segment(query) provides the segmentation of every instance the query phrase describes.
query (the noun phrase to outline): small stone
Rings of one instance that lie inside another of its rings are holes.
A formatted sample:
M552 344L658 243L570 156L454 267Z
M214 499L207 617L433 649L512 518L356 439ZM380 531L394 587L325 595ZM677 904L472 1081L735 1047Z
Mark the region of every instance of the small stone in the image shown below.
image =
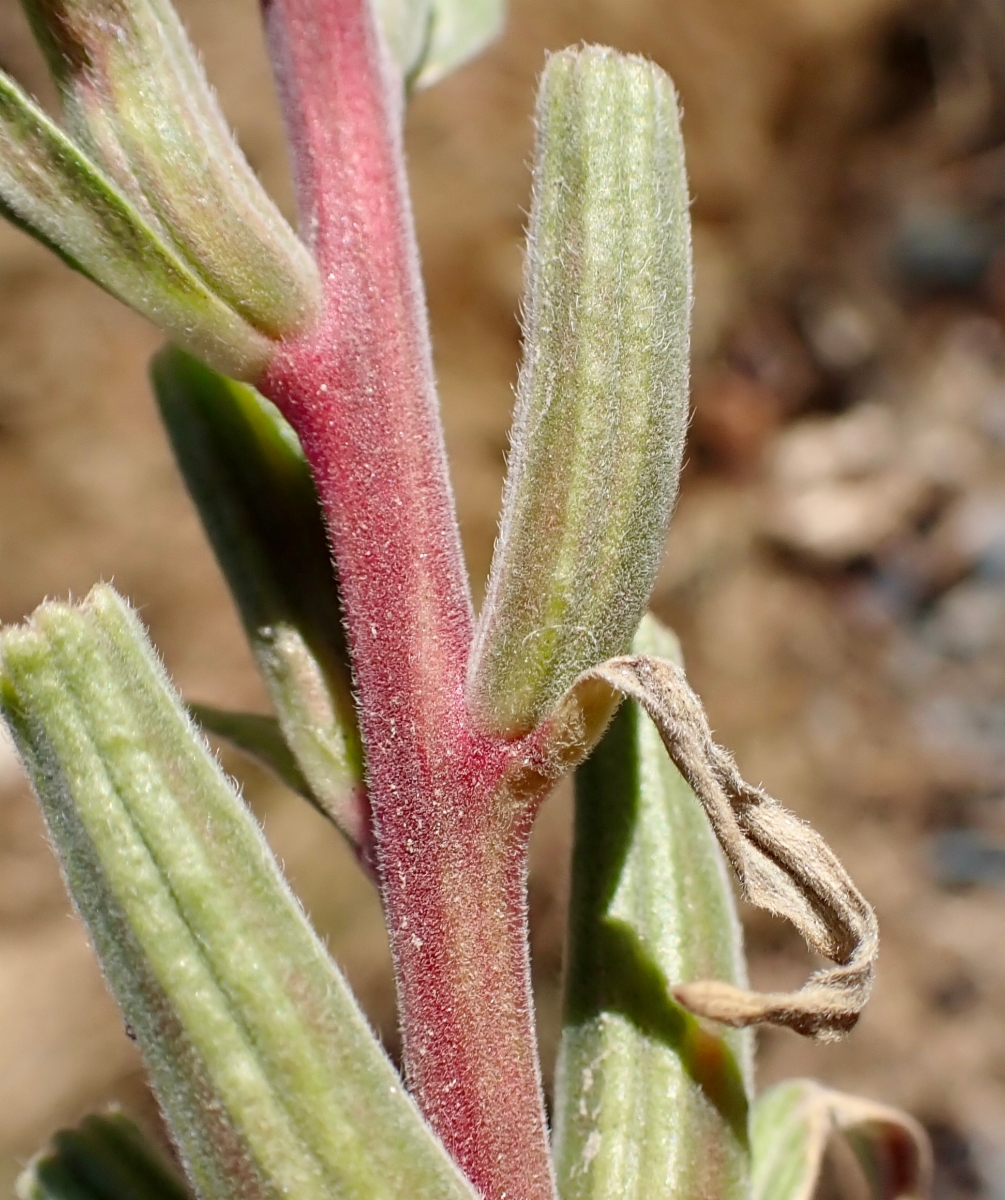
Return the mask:
M1005 845L977 830L964 828L946 831L937 835L932 843L932 858L933 872L939 884L944 887L955 887L982 884L1005 884Z
M973 578L959 584L944 595L922 627L922 635L929 646L943 656L966 660L1005 646L1005 589L997 584Z
M931 482L918 473L895 468L865 479L828 481L780 495L771 506L766 524L767 534L788 549L828 566L841 566L876 554L913 525L931 505L933 494Z
M847 299L834 299L809 307L804 324L805 332L818 362L829 371L848 372L863 366L873 358L878 348L878 338L875 324L863 307Z
M872 473L892 463L898 452L899 431L894 416L887 408L875 403L863 403L844 415L834 418L814 417L805 419L790 426L775 444L771 471L777 484L785 488L795 488L815 485L827 480L854 478Z

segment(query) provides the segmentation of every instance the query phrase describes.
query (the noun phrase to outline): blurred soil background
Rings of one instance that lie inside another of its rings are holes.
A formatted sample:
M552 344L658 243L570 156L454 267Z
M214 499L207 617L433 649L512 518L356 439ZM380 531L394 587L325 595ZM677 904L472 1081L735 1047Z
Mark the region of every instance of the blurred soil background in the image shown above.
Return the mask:
M938 1200L1005 1196L1005 8L987 0L515 0L505 38L489 53L411 105L408 146L452 466L468 559L479 588L491 556L519 346L518 310L534 83L546 51L584 38L647 54L672 73L682 94L694 204L696 269L694 415L687 468L653 608L681 633L689 671L718 733L746 774L822 829L879 910L884 941L877 992L856 1032L840 1046L819 1047L779 1032L760 1036L759 1086L798 1072L908 1108L927 1124L936 1143ZM97 578L110 579L137 603L182 690L195 700L257 708L265 703L230 604L166 449L144 375L157 335L18 233L0 227L0 619L15 622L47 595L83 594ZM112 1099L153 1120L139 1064L67 903L33 803L9 748L0 747L0 1188L50 1129ZM243 762L229 759L297 888L393 1052L397 1035L388 960L377 903L335 834L305 806ZM180 5L252 163L289 211L285 153L252 0L188 0ZM548 803L536 839L531 901L542 1035L549 1064L557 1030L569 816L568 790ZM794 986L812 966L788 927L747 914L753 978L761 986ZM15 0L0 0L0 63L48 103L52 97Z

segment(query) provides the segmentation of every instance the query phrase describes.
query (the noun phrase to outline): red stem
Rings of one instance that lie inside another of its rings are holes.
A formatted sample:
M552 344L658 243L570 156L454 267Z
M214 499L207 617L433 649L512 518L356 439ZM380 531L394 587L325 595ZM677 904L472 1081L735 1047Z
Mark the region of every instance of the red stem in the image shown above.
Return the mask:
M267 0L265 14L292 143L303 225L325 281L325 310L318 330L282 348L259 385L294 425L314 473L332 536L352 653L383 893L398 981L406 1078L434 1129L483 1195L491 1200L550 1200L554 1196L539 1075L529 978L525 904L526 847L531 803L505 805L503 777L520 755L519 747L473 730L463 696L473 622L438 416L422 288L403 168L400 81L394 78L374 28L368 0Z

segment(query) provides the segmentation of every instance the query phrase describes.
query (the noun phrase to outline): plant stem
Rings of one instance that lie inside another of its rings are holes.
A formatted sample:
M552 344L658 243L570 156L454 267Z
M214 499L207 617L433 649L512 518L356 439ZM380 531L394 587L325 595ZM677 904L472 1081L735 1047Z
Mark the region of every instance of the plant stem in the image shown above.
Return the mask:
M519 745L473 731L463 695L473 621L438 416L418 258L406 192L401 144L401 91L379 42L367 0L267 0L265 13L292 142L303 226L322 273L326 307L318 329L282 348L258 386L294 425L312 468L330 531L347 621L387 918L398 983L406 1077L433 1128L488 1200L548 1200L553 1194L534 1032L525 914L526 851L533 801L507 804L503 777L520 754Z

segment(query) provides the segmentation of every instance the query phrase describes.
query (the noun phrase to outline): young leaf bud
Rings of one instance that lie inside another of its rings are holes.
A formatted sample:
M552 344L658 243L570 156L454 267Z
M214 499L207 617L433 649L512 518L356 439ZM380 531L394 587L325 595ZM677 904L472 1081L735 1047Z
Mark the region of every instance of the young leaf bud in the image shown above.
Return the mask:
M193 726L131 611L109 587L97 587L82 605L43 604L27 626L6 630L0 639L0 702L35 786L74 901L86 922L109 983L136 1037L196 1194L204 1200L341 1197L365 1200L474 1200L470 1188L419 1116L338 972L287 887L260 831Z
M415 81L417 87L428 86L438 81L467 60L482 51L501 31L504 15L504 0L433 0L426 47Z
M406 81L414 82L416 73L420 71L429 46L430 33L436 6L432 0L374 0L374 10L377 22L392 60L397 66Z
M437 82L456 68L482 51L501 31L504 12L504 0L374 0L375 15L390 54L410 88L422 88Z
M188 348L229 375L253 379L269 364L275 345L217 296L94 163L8 78L0 72L0 212L54 250L72 266L155 323Z
M321 287L310 255L261 187L227 126L185 32L169 0L23 0L62 98L67 130L208 286L254 327L273 339L293 335L307 327L318 311Z
M636 701L627 701L587 763L577 769L575 832L570 903L565 1008L555 1091L555 1163L563 1200L651 1200L656 1197L716 1196L722 1200L742 1200L750 1189L747 1120L751 1041L749 1032L707 1029L675 1001L672 986L684 981L712 976L743 985L745 977L741 940L726 864L698 802L665 751L658 732ZM677 657L676 638L646 616L635 639L635 652Z
M487 729L516 736L534 727L580 672L629 648L655 579L677 486L687 419L690 252L688 201L675 92L668 77L650 62L587 46L553 55L545 70L538 101L538 136L528 248L525 342L501 526L470 668L468 697L477 719Z

